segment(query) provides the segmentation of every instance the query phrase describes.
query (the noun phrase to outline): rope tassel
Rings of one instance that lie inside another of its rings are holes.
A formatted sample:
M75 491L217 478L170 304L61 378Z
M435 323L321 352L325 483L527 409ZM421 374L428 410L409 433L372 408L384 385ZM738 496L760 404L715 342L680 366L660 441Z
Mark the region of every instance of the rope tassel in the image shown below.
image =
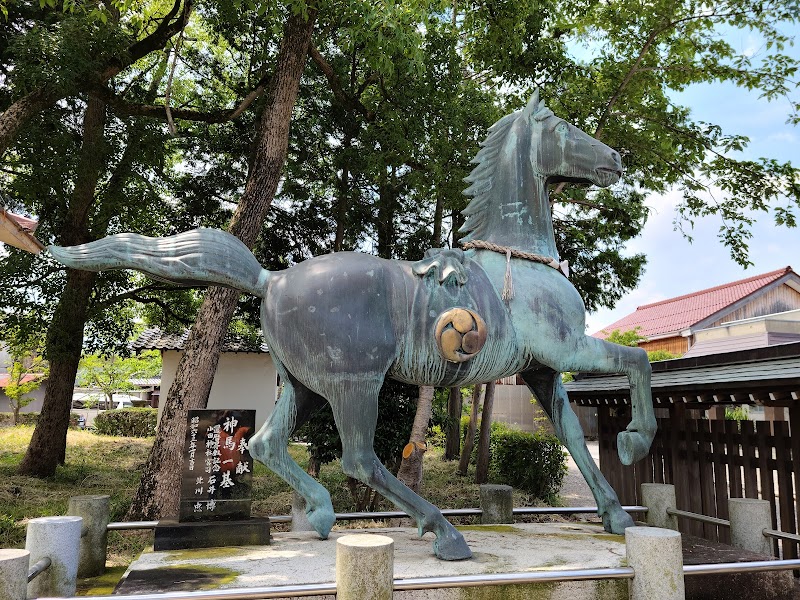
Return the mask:
M509 302L514 297L513 282L511 270L511 259L512 253L510 248L506 248L506 270L504 278L504 285L502 293L502 298L505 302Z

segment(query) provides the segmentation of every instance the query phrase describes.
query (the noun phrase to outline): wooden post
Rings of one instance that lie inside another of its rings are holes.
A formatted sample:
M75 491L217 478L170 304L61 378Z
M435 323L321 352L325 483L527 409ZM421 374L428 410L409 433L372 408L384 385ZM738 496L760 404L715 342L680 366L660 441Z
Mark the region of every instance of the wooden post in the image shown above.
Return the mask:
M475 483L482 484L487 482L488 478L490 432L491 428L493 404L496 384L493 381L487 384L481 421L476 470Z

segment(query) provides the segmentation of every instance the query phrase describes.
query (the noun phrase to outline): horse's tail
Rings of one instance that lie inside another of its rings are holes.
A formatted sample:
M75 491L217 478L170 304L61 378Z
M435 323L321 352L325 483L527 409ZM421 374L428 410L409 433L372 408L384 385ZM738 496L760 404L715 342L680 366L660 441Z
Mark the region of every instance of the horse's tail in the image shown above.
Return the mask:
M113 235L91 243L70 247L49 246L48 250L59 262L71 268L93 271L109 269L132 269L146 273L155 279L185 285L218 285L243 291L263 298L271 272L263 269L246 245L232 234L216 229L200 228L164 238L153 238L131 233Z

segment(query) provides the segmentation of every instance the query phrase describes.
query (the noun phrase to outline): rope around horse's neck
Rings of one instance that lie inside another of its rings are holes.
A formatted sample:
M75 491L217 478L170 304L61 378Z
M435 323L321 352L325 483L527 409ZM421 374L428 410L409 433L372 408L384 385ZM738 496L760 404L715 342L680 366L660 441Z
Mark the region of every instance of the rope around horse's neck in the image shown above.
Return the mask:
M511 257L519 258L547 265L562 272L567 277L567 266L560 263L553 257L532 253L482 240L472 240L461 244L464 249L483 249L488 250L506 255L506 270L502 295L503 301L508 301L514 297L513 282L511 274L510 263Z

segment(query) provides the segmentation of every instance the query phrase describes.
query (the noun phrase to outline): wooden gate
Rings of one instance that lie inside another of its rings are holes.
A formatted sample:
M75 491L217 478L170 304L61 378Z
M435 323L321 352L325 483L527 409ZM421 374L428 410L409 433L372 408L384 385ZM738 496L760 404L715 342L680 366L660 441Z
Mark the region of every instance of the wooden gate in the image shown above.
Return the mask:
M677 508L728 520L728 497L744 497L768 500L771 504L773 528L792 533L798 532L797 516L800 512L797 489L800 478L800 435L790 436L791 430L800 432L800 408L790 409L790 422L778 421L736 421L683 418L682 411L673 410L673 417L658 420L658 431L648 456L637 464L625 467L621 464L617 455L616 436L629 423L628 407L613 408L601 405L598 409L601 470L617 493L623 505L640 503L640 484L647 482L674 484L676 492ZM726 543L730 541L729 529L686 519L679 519L680 532ZM776 541L773 550L776 556L795 558L799 555L797 542Z

